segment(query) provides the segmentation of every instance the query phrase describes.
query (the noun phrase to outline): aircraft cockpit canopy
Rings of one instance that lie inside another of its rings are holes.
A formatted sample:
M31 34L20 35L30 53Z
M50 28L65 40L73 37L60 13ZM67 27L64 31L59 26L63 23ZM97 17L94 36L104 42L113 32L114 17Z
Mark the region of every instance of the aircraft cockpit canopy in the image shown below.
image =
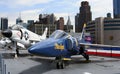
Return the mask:
M22 25L16 24L12 26L11 25L11 29L15 30L24 29L24 27Z
M57 39L62 38L67 36L69 35L65 32L61 30L57 30L51 34L50 38L54 38Z

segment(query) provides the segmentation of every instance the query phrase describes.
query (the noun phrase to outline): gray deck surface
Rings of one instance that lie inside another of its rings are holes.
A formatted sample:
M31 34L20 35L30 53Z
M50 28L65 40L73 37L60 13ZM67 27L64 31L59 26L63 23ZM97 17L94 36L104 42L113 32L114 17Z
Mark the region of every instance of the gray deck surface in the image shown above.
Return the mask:
M4 58L6 66L8 72L10 72L10 74L120 74L120 59L114 58L102 57L94 56L90 56L90 58L91 62L88 63L83 60L85 59L81 57L83 56L76 56L72 57L73 59L68 66L67 65L65 69L56 69L56 65L54 61L53 62L54 58L47 57L33 56L22 56L16 59L14 58Z

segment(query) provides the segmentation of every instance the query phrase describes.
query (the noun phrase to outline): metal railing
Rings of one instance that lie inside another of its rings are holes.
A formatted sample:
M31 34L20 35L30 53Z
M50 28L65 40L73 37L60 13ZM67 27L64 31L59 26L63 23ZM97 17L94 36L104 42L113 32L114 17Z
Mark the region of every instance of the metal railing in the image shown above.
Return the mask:
M0 74L7 74L6 68L6 64L5 64L3 59L2 58L2 54L0 54ZM10 74L10 72L7 73Z

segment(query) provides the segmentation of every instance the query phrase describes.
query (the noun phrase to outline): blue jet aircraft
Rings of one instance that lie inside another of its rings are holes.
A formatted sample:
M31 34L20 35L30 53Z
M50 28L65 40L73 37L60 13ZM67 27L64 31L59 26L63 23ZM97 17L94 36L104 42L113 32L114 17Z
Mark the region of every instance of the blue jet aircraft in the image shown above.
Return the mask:
M80 45L81 40L83 43L84 35L84 29L83 27L83 31L81 35L80 40L77 39L73 37L67 33L61 30L57 30L51 34L51 36L47 39L37 43L29 48L28 47L28 51L32 54L35 54L41 56L56 57L55 59L56 61L56 65L57 69L63 69L65 66L65 61L70 60L71 60L71 56L74 55L82 55L88 62L89 58L89 55L87 54L85 49L83 45Z

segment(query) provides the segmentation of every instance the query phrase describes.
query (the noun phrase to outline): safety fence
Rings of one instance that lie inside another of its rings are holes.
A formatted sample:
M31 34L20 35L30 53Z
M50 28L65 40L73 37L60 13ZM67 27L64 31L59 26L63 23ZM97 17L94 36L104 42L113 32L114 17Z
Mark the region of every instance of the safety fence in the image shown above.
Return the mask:
M0 54L0 74L10 74L10 72L7 73L6 69L6 65L3 59L2 58L2 54Z

